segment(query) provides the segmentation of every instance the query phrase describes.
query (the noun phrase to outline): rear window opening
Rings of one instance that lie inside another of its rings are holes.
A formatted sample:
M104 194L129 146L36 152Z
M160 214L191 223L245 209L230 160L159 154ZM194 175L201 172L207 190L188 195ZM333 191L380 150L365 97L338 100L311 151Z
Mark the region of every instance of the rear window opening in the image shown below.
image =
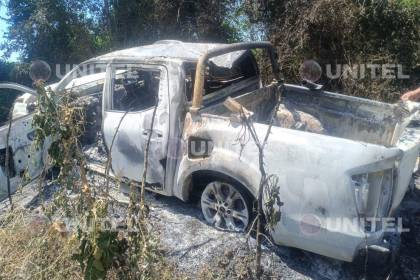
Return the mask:
M210 61L208 65L207 70L204 87L204 92L203 99L204 105L207 105L228 96L235 97L245 92L241 90L241 85L249 90L259 88L259 73L257 63L251 51L246 51L232 62L230 67L226 67L228 63L223 63L216 58ZM192 101L193 90L195 81L196 63L184 63L184 70L186 78L186 90L185 92L188 102ZM224 89L229 89L229 94L222 94ZM235 85L239 85L236 90L231 90ZM252 88L248 88L249 84L252 84Z

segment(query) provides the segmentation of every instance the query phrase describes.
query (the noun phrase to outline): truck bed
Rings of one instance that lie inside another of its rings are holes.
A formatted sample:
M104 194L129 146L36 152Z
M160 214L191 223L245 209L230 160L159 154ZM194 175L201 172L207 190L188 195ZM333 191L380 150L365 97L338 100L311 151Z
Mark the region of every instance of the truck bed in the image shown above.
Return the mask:
M412 116L409 111L400 104L390 104L319 90L310 90L304 87L292 85L286 85L282 97L282 103L292 104L298 111L304 112L313 116L321 122L325 129L327 135L358 141L390 147L395 145L409 122ZM249 110L254 112L254 120L259 123L267 123L276 104L277 97L279 93L276 87L273 85L244 94L233 98ZM202 109L202 112L222 116L229 116L231 113L221 103Z

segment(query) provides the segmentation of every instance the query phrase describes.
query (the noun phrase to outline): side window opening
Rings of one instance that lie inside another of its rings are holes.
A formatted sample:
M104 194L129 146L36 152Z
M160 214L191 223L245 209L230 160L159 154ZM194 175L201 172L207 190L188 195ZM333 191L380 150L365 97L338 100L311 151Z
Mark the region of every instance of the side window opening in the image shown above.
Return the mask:
M184 66L185 78L185 92L188 103L189 102L192 100L193 91L195 79L195 75L196 67L195 63L184 63L183 68Z
M10 158L9 156L8 166L10 174L10 178L11 176L12 178L16 176L16 172L13 160L13 152L11 147L9 147L9 152ZM6 173L6 148L2 148L4 149L0 149L0 168L2 169L3 173Z
M96 64L87 64L78 66L78 67L71 76L67 78L67 83L63 86L64 90L69 91L75 93L80 96L91 95L101 95L103 88L105 79L106 71L106 64L102 63Z
M153 70L137 68L129 68L123 67L121 68L117 68L113 80L112 104L111 109L119 111L130 111L130 112L147 110L155 106L157 102L158 98L160 79L160 70Z
M34 90L30 88L16 83L11 82L9 83L2 83L2 87L0 89L0 126L7 125L11 117L13 122L19 118L24 117L28 115L34 111L36 104L37 99L33 92Z
M85 145L90 145L95 143L97 135L101 128L102 118L101 110L102 102L102 94L106 76L107 64L102 62L100 63L90 63L82 64L72 71L72 73L63 80L57 84L50 85L50 88L55 90L58 94L66 94L70 93L78 97L77 105L83 107L84 111L84 132L80 139L81 143Z

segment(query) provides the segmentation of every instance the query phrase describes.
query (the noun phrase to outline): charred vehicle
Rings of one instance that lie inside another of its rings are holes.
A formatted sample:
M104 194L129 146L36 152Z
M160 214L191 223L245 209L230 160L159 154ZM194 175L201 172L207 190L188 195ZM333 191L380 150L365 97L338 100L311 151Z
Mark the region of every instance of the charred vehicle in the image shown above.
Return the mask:
M258 150L252 140L241 140L244 125L223 102L229 97L252 113L255 130L261 140L265 135L273 115L275 120L265 148L264 162L267 173L277 175L279 188L281 220L269 230L273 240L278 244L299 248L345 261L352 261L361 249L368 248L385 252L390 251L384 244L385 229L379 221L394 214L408 188L419 150L419 134L416 129L407 127L412 115L408 104L388 104L325 91L314 87L284 84L279 81L279 71L273 47L268 43L244 43L228 45L186 43L175 41L161 41L152 45L123 50L98 57L83 63L51 88L59 92L70 88L82 96L97 97L101 102L97 129L101 131L107 151L111 154L112 176L127 182L141 180L146 142L151 136L147 185L152 191L186 201L196 199L200 200L204 219L216 227L236 231L244 231L252 221L252 205L256 198L261 177L258 162ZM30 151L33 132L30 112L26 111L34 92L16 85L2 85L27 93L16 102L13 122L0 128L1 186L6 185L5 165L9 164L11 188L16 188L25 169L29 167L31 177L36 178L45 159L45 151ZM265 49L269 55L274 79L268 86L263 86L254 49ZM356 226L341 227L330 220L357 220ZM78 74L82 68L93 70L87 75ZM6 163L5 155L8 148L11 155ZM360 218L374 218L364 224ZM276 111L277 101L282 104Z

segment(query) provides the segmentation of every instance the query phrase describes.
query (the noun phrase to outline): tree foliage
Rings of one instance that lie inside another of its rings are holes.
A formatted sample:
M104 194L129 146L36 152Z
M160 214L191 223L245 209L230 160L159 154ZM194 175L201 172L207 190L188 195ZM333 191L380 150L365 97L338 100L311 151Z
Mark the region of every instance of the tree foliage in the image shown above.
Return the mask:
M172 39L188 41L224 42L237 40L236 33L226 19L231 0L105 0L101 1L87 0L9 0L2 1L2 5L7 5L9 30L5 33L4 42L0 47L4 52L4 57L8 57L13 53L20 54L21 63L11 64L1 62L0 80L9 80L29 85L28 66L33 59L41 59L48 62L55 71L54 65L61 65L63 69L65 64L76 64L94 56L114 50L147 44L161 39ZM8 97L0 96L0 104L6 108L0 115L0 121L5 121L8 109L16 96L11 93ZM53 75L52 80L58 80Z
M324 74L326 65L348 65L352 66L363 64L401 64L405 74L410 75L411 79L373 79L368 76L364 78L356 78L342 76L338 79L330 79L324 76L322 82L330 89L343 91L349 94L391 101L397 99L402 89L413 86L419 83L420 47L420 6L416 0L378 1L340 0L336 1L326 0L316 0L312 1L298 0L287 1L281 0L253 1L246 1L248 14L256 22L261 22L265 25L268 37L278 49L283 72L287 81L299 82L299 68L302 62L308 59L316 59L324 69Z
M33 59L42 59L50 63L73 63L87 58L95 53L94 37L90 32L89 28L91 22L86 13L82 13L87 5L86 1L24 0L9 0L7 4L9 18L9 29L6 35L7 40L3 48L9 54L16 51L20 53L24 61L29 61Z
M106 9L103 13L102 19L108 35L107 36L111 41L111 48L118 48L145 44L164 39L171 39L189 41L225 42L231 39L234 35L232 28L226 24L225 20L229 5L230 0L205 0L201 1L195 0L163 0L143 1L121 0L117 1L113 0L109 2L105 1L104 6Z
M342 76L338 79L330 79L324 75L322 81L328 89L342 91L346 93L389 101L395 100L404 89L418 85L420 73L420 6L417 0L370 1L354 0L349 1L341 0L290 0L146 0L2 0L2 4L7 6L9 28L5 35L5 42L1 47L7 56L14 52L19 52L22 63L29 63L34 59L42 59L51 64L74 64L99 54L118 49L147 44L164 39L206 42L230 42L242 40L259 40L267 38L278 48L283 75L288 82L299 82L299 67L305 59L314 59L320 63L325 73L326 65L331 65L335 73L334 65L387 64L402 64L404 74L410 75L411 79L373 79L369 77L357 79ZM27 64L2 67L2 71L9 71L5 78L27 83Z
M1 90L0 93L0 124L7 120L9 113L10 108L16 97L16 93L12 91L5 91ZM10 80L10 74L14 66L10 63L0 60L0 82L2 81L6 81Z
M149 43L163 39L175 39L189 41L200 41L223 42L228 41L232 36L233 30L225 23L225 18L229 4L227 0L175 0L105 0L101 2L90 0L79 0L75 1L61 0L9 0L7 4L10 19L9 23L10 27L6 35L7 41L2 47L9 54L17 51L22 54L22 60L42 59L52 64L77 63L94 55L106 51Z

